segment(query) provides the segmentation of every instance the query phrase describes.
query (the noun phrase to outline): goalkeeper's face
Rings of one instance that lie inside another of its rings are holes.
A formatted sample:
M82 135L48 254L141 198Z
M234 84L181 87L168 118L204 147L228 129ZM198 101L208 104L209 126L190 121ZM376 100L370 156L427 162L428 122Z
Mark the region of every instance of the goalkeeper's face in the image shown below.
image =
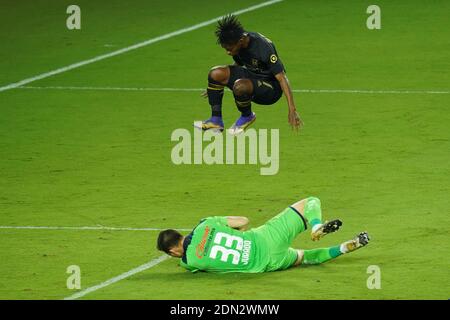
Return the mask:
M178 245L169 249L169 255L173 257L180 258L182 257L184 253L183 242L181 241Z

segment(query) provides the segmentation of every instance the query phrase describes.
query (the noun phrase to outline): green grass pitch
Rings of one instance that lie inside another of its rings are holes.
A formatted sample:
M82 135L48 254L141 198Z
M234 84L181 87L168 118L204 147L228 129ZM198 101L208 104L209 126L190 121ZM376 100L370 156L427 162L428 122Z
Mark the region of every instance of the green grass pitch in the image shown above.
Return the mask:
M291 131L287 122L287 106L284 96L275 106L253 106L258 118L253 128L280 128L280 169L277 175L261 176L256 165L174 165L171 161L171 132L177 128L191 129L193 120L207 118L210 108L197 91L149 91L54 89L48 87L157 88L204 88L207 72L211 66L232 62L215 42L213 24L145 47L27 84L42 89L18 88L0 92L0 226L97 226L143 228L192 228L200 218L211 215L247 215L255 228L297 200L312 194L321 198L325 217L343 219L343 229L315 244L303 233L295 240L294 247L307 248L333 245L352 237L359 231L368 230L373 240L367 248L322 265L264 274L191 274L180 269L177 259L170 259L128 278L85 295L83 299L448 299L450 291L450 201L450 92L450 3L446 1L375 1L381 7L381 30L366 29L367 8L373 1L305 1L287 0L238 16L246 29L263 33L275 42L293 89L376 90L372 93L342 92L295 92L296 105L306 125L298 135ZM206 21L262 2L258 0L207 1L203 0L76 1L81 9L81 30L66 29L68 0L6 1L0 3L0 87ZM80 265L82 289L94 286L161 256L155 248L156 231L68 230L0 229L0 299L63 299L78 291L66 288L67 266ZM381 272L381 289L369 290L366 285L369 265L379 265ZM238 115L229 91L224 100L224 121L230 126Z

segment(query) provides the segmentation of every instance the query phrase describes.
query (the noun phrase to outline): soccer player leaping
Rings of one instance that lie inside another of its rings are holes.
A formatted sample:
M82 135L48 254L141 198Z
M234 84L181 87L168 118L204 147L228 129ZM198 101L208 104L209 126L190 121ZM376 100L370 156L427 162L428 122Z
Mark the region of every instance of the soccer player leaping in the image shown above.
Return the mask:
M303 123L296 109L291 89L283 65L272 41L258 33L245 31L235 16L227 15L218 21L216 32L217 42L225 49L227 54L232 56L235 63L231 65L213 67L208 73L208 87L203 96L207 96L212 110L211 118L193 125L201 129L206 130L224 131L224 124L222 118L222 100L225 86L232 90L237 108L241 112L241 116L228 131L232 134L238 134L242 132L256 120L256 116L251 107L251 101L263 105L270 105L276 103L280 98L283 92L286 97L288 105L288 120L292 128L298 129Z
M337 231L343 223L339 220L322 223L320 199L311 196L295 203L267 222L262 226L246 231L249 220L245 217L211 217L201 220L189 235L183 236L175 230L170 229L160 232L157 242L157 248L173 257L181 258L180 265L193 272L199 271L216 272L242 272L255 273L282 270L295 266L322 263L342 255L356 250L368 244L369 238L367 232L362 232L353 239L332 247L308 250L295 249L291 248L291 244L296 236L307 229L308 224L311 228L311 237L314 242L328 234Z

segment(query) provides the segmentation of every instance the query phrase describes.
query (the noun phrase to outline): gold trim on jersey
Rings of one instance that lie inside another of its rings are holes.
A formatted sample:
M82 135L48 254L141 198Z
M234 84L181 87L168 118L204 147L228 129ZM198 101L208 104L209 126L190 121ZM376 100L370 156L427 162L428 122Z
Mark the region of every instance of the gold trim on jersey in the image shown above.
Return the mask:
M212 90L223 91L224 89L224 87L218 88L216 88L208 86L208 89Z
M211 83L208 83L209 88L210 87L217 88L224 88L224 85Z
M247 105L251 104L251 100L245 101L239 101L235 100L236 104L240 106L249 106Z
M263 85L267 87L271 87L269 88L274 89L272 85L270 83L263 81L259 80L257 81L258 87L259 87Z

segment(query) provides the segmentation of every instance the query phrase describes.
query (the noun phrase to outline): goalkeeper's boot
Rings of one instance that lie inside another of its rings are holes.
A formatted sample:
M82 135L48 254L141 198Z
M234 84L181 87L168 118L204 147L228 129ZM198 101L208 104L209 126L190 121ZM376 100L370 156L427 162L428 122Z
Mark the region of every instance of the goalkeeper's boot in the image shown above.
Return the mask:
M311 238L314 242L319 240L326 235L330 233L332 233L338 230L339 230L340 226L342 226L342 222L338 219L323 223L321 224L315 225L312 229L311 234Z
M206 120L202 121L198 121L194 122L194 127L203 131L210 130L217 132L222 132L224 129L224 124L222 118L223 117L216 116L212 116L212 117Z
M361 233L357 235L354 239L347 241L341 244L340 249L341 253L348 253L356 250L367 245L368 244L370 240L369 236L367 232L361 232Z
M253 111L250 116L241 116L233 125L228 131L230 135L238 135L245 131L251 124L255 122L256 118L256 115Z

